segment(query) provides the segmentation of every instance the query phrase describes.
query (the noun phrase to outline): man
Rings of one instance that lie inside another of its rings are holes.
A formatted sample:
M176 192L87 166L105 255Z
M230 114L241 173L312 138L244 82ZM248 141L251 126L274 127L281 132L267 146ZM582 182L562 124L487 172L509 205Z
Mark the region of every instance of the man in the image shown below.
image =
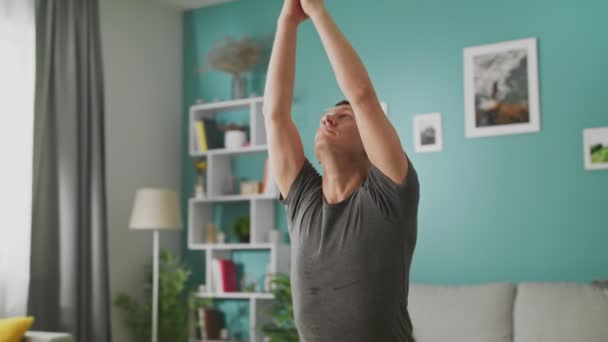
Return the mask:
M292 246L291 275L295 322L302 342L366 341L393 342L413 341L412 327L407 308L409 269L416 242L419 189L417 174L401 145L398 135L383 112L369 77L357 54L337 27L321 0L285 0L279 19L267 77L264 105L265 124L268 136L270 165L280 191L280 200L286 208ZM315 139L315 153L323 170L322 178L304 154L300 136L291 118L291 106L293 99L295 52L298 25L309 17L312 21L325 48L339 85L346 99L328 110L322 117Z

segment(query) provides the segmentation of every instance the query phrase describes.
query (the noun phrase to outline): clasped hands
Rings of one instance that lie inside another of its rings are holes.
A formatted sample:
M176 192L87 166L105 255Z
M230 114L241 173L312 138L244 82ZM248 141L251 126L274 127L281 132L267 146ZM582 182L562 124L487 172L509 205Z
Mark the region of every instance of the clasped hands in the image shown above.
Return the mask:
M318 15L322 14L326 9L323 0L284 0L281 17L286 20L298 24L304 21L309 18L314 18Z

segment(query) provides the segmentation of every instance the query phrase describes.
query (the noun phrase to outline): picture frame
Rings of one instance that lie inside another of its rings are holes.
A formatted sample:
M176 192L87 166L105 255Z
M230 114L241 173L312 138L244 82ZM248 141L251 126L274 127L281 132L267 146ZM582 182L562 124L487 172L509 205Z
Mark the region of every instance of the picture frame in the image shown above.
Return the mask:
M441 113L427 113L423 114L416 114L414 117L413 131L415 152L419 153L434 152L438 152L443 150L443 136L442 117Z
M583 129L583 146L584 164L586 170L608 170L608 127L601 127L597 128Z
M463 48L464 99L465 109L465 130L467 138L473 138L514 134L531 133L540 131L540 110L538 70L537 38L528 38L485 45Z

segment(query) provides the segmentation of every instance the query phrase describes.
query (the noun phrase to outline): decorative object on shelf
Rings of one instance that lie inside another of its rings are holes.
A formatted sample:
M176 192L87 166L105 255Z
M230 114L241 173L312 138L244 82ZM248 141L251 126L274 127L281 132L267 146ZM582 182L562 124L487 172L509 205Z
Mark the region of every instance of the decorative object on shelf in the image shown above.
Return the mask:
M241 181L240 186L240 194L243 195L247 195L258 194L260 191L260 182L258 181Z
M413 134L415 141L415 152L437 152L443 150L443 134L441 113L429 113L427 114L418 114L414 116L414 134Z
M228 330L226 328L222 328L220 331L220 336L218 337L222 340L228 340L230 338Z
M246 143L246 133L240 130L228 130L225 134L225 148L228 149L234 149L243 147Z
M299 341L297 329L295 325L292 301L292 290L289 275L281 273L272 276L272 283L274 286L273 292L275 300L272 306L267 308L267 313L273 320L259 328L264 335L269 338L269 341L276 341L295 342Z
M470 138L499 135L538 132L540 128L540 112L538 82L537 38L530 38L487 45L465 48L463 52L464 63L465 109L466 136Z
M281 232L277 229L272 229L268 231L268 242L269 242L273 244L277 244L281 242Z
M217 243L217 226L213 223L207 223L205 226L205 242L210 244L214 244Z
M132 210L129 224L129 228L135 230L153 230L153 272L152 277L153 281L152 304L152 342L157 342L158 327L158 283L159 263L158 259L159 241L159 231L178 230L182 228L182 223L177 192L169 189L142 188L137 190ZM161 338L162 342L167 338Z
M207 163L206 160L200 160L195 162L196 174L196 179L194 192L194 196L197 198L203 198L205 197L204 182L204 174L207 167Z
M256 293L258 290L258 283L252 273L245 273L245 274L241 280L241 287L243 290L243 292L252 293Z
M159 308L160 323L158 333L158 341L165 341L188 342L188 328L189 310L193 307L194 301L193 293L187 284L191 274L190 268L181 262L168 250L161 250L160 255L160 265L159 274L160 278L159 299L163 304ZM152 270L152 264L148 262L145 266L146 282L144 289L144 301L140 301L125 292L119 292L115 298L113 304L124 312L124 321L132 336L132 341L139 342L151 342L152 322L151 316L152 308L152 284L153 280L151 276Z
M263 48L267 44L263 41L246 36L239 39L229 37L214 46L206 56L206 64L201 71L205 71L211 69L227 73L232 76L232 98L235 99L245 98L247 92L246 75L260 60Z
M226 241L226 234L223 232L218 232L217 236L217 240L219 244L224 244Z
M245 243L249 242L250 236L250 216L239 216L235 221L232 226L232 231L241 243Z
M608 170L608 127L597 128L585 129L583 132L583 137L585 169L588 170Z

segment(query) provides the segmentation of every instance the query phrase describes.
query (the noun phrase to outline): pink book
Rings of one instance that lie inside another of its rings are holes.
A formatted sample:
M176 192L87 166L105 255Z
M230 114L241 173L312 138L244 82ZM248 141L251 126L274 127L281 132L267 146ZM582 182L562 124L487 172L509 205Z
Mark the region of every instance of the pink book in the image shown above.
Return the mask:
M230 278L229 280L230 274L230 272L229 265L231 261L226 259L220 259L220 271L222 279L222 287L225 292L226 292L230 291L229 286Z

